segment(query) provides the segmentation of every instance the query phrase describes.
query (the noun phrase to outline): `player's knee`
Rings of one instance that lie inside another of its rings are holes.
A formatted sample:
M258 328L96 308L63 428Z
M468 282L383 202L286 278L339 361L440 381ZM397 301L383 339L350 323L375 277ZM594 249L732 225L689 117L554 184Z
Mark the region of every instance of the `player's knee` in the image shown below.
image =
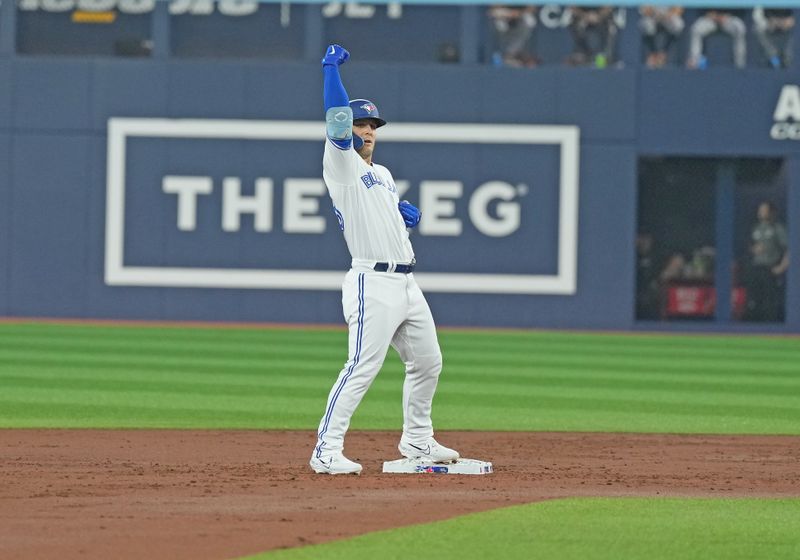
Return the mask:
M438 353L426 356L418 356L414 365L417 370L431 376L438 376L442 369L442 356L440 352L436 352Z

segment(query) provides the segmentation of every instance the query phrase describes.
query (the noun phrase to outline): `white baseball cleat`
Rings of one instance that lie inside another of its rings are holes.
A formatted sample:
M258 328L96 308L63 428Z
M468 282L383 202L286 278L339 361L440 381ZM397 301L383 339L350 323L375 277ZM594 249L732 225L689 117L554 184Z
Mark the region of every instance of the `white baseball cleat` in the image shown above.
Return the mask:
M312 456L309 463L311 467L316 473L323 474L360 474L362 470L361 465L348 459L340 452L327 454L320 457Z
M398 446L398 449L402 455L410 459L422 459L437 463L447 463L457 461L460 456L458 452L439 444L436 440L431 437L421 443L413 443L402 440Z

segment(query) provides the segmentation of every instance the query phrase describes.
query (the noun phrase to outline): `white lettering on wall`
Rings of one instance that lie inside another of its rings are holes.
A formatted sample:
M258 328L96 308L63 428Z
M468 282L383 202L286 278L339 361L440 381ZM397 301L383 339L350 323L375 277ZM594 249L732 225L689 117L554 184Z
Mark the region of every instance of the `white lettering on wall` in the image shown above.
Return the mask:
M223 180L223 200L222 209L223 213L222 226L224 231L231 232L239 231L241 214L249 213L254 215L254 230L261 232L269 232L272 228L273 179L265 178L256 179L254 196L241 195L241 183L239 178L227 177Z
M800 86L794 85L784 85L781 90L773 115L774 123L770 130L770 135L772 139L779 140L800 140Z
M776 105L773 117L775 121L784 121L790 119L800 121L800 87L793 85L784 85L782 89Z
M469 204L469 216L474 226L483 234L492 237L504 237L510 235L520 227L521 219L521 211L519 203L513 201L518 193L518 189L509 183L498 181L490 181L477 188L471 198ZM502 200L497 205L496 211L497 217L491 216L488 211L490 203L495 200Z
M504 237L513 234L521 226L521 206L517 199L527 193L527 186L498 181L489 181L479 186L472 194L468 203L468 215L473 226L482 234L491 237ZM222 183L222 229L227 232L240 232L242 214L254 215L254 230L260 232L273 231L274 217L274 197L273 178L256 178L253 196L242 194L241 180L236 177L225 177ZM287 233L300 234L320 234L325 232L327 223L320 207L320 199L328 195L323 180L315 178L287 178L283 185L282 230ZM428 236L460 236L463 230L463 220L457 216L456 201L463 197L464 187L461 181L421 181L420 188L419 207L423 216L419 226L419 233ZM213 194L214 187L212 176L169 176L163 177L162 188L164 193L177 195L177 228L182 231L194 231L197 226L198 196ZM395 182L400 198L410 187L409 181L402 180Z
M192 231L196 229L197 204L197 197L200 195L207 195L211 193L213 189L212 177L181 176L164 176L162 183L162 188L165 193L170 194L176 194L178 197L178 206L177 225L179 230L184 231Z
M420 185L420 209L424 217L418 226L421 234L429 235L456 236L460 235L462 231L462 221L456 217L455 199L461 198L463 191L463 184L458 181L423 181Z
M324 182L319 179L287 179L284 184L283 230L288 233L299 233L316 234L325 232L326 223L324 218L319 215L319 198L327 193Z

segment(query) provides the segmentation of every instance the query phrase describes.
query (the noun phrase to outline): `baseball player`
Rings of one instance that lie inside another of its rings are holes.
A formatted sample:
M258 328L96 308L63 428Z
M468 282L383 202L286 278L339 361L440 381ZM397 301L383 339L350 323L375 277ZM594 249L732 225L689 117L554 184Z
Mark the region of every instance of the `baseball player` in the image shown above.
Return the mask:
M352 259L351 268L345 276L342 299L344 317L349 327L349 357L331 390L318 430L318 439L309 464L315 472L333 474L360 473L363 466L343 456L344 437L354 412L382 365L390 344L397 350L404 363L406 373L403 390L403 431L398 448L401 454L409 458L421 458L436 462L452 462L459 458L459 453L438 443L433 437L431 406L442 364L442 359L434 323L429 307L413 276L415 260L407 228L414 228L420 221L420 211L406 201L399 201L395 183L389 169L372 162L378 128L386 124L373 103L365 99L350 100L340 78L339 68L349 57L348 51L336 44L328 47L322 60L327 137L323 157L323 175Z

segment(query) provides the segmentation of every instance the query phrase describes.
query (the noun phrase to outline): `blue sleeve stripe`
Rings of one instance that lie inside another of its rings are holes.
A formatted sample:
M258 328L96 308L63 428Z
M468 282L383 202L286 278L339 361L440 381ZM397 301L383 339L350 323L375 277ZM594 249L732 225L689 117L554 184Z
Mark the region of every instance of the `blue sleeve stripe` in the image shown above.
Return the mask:
M344 139L334 139L327 136L328 141L329 141L337 148L343 151L349 150L352 142L352 138Z

